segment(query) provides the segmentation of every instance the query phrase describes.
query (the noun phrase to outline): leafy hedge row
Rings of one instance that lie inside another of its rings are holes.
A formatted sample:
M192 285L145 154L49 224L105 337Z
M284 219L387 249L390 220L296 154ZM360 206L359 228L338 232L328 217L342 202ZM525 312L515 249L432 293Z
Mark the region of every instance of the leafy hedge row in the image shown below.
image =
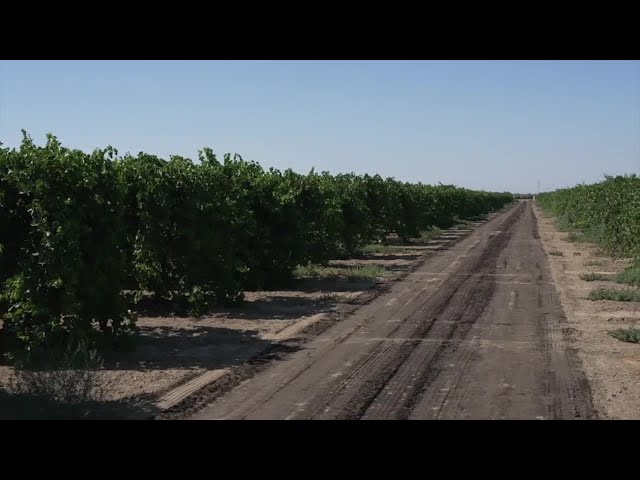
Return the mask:
M560 221L564 226L582 231L591 239L601 244L609 252L622 255L640 255L640 177L634 175L626 176L606 177L604 181L590 185L583 185L541 194L536 198L543 208L558 216Z
M20 149L0 149L0 309L6 333L26 347L46 345L71 336L83 341L117 337L135 328L126 292L132 292L139 299L150 294L159 299L172 299L194 314L202 313L213 304L240 302L243 290L276 287L289 281L297 264L320 263L354 252L369 242L382 241L393 231L405 240L432 226L447 227L458 217L468 217L494 210L513 200L512 195L472 191L451 186L411 184L377 176L335 175L311 172L307 175L263 169L260 165L227 155L220 161L210 149L201 150L198 163L175 155L167 161L144 153L119 157L112 147L89 154L64 147L50 134L45 147L37 147L26 132Z

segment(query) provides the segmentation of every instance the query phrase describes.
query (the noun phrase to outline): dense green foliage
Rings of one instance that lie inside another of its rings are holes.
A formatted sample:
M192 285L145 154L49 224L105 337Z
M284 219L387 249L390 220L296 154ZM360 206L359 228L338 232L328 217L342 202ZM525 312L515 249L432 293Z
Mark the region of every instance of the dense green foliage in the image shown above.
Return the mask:
M602 245L608 252L623 255L640 255L640 177L633 175L629 176L606 177L604 181L591 185L581 185L571 188L541 194L536 198L543 208L558 216L561 226L583 232L586 238Z
M20 150L0 149L0 280L2 287L0 298L4 328L21 344L33 347L57 342L72 332L77 340L94 341L96 329L111 336L128 331L132 326L122 294L122 272L125 265L121 245L123 218L123 187L117 180L116 166L111 160L114 152L110 149L96 151L89 155L76 150L64 149L53 136L49 136L45 147L37 147L26 135Z
M194 314L204 313L212 304L240 302L243 290L275 287L291 281L296 265L325 264L332 258L352 253L372 242L383 242L391 232L404 239L418 236L426 228L451 226L457 218L471 217L495 210L514 200L510 194L472 191L452 186L412 184L366 175L299 174L292 171L264 170L259 164L226 155L221 162L209 148L202 151L198 162L175 156L165 160L146 154L119 156L112 147L89 154L63 147L52 135L44 147L37 147L26 134L20 149L0 149L0 308L5 332L25 346L47 345L70 336L82 341L125 334L135 328L125 292L132 292L138 300L150 294L160 301L168 300Z

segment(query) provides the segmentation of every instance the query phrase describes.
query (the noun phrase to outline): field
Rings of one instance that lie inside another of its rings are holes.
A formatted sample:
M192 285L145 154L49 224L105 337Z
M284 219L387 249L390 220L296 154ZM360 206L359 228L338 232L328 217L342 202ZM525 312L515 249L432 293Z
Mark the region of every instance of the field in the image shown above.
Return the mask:
M166 160L145 154L119 156L114 148L87 153L66 148L53 136L40 148L26 135L20 149L0 149L0 349L0 412L4 418L259 419L543 419L639 418L640 398L638 335L640 324L640 179L634 176L607 178L602 182L538 195L479 192L447 185L413 184L371 175L280 172L227 154L220 161L210 149L203 149L197 162L177 156Z
M0 281L1 347L5 363L3 386L14 380L14 366L24 378L51 365L95 371L103 387L102 397L124 411L140 409L132 396L145 401L204 371L241 364L246 352L264 351L272 337L305 318L333 309L336 305L353 303L360 294L414 266L433 246L451 239L436 240L448 228L467 225L514 200L510 194L472 191L452 186L411 184L374 176L307 174L262 169L258 164L227 155L220 162L209 148L202 151L198 162L175 156L167 161L145 154L120 157L112 147L89 154L66 148L53 136L40 148L25 134L21 149L0 149Z
M210 397L191 417L197 419L454 419L520 419L597 418L586 377L582 373L580 359L574 354L562 309L557 298L547 258L539 237L534 234L538 228L531 202L524 200L506 209L476 228L464 239L430 256L417 268L387 291L284 358L223 392L210 391Z

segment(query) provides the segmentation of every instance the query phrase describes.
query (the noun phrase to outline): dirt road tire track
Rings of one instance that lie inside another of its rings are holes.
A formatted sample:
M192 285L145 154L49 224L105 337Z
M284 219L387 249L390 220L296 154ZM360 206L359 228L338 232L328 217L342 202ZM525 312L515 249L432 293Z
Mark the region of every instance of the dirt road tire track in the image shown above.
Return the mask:
M594 418L588 387L562 330L563 316L540 242L530 202L520 202L517 206L488 222L448 252L439 252L383 294L281 362L275 364L218 399L192 418L199 419L228 418L255 419L395 419L420 418Z

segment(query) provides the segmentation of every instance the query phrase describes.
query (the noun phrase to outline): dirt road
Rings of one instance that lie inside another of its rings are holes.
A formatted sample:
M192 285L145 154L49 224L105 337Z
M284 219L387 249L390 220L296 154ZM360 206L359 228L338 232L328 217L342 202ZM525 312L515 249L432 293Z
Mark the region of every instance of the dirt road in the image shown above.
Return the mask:
M390 290L329 329L284 360L277 362L216 400L191 418L196 419L567 419L595 417L588 385L569 343L563 314L539 237L530 202L524 201L476 229L473 233L447 250L437 252L419 268L392 286Z

